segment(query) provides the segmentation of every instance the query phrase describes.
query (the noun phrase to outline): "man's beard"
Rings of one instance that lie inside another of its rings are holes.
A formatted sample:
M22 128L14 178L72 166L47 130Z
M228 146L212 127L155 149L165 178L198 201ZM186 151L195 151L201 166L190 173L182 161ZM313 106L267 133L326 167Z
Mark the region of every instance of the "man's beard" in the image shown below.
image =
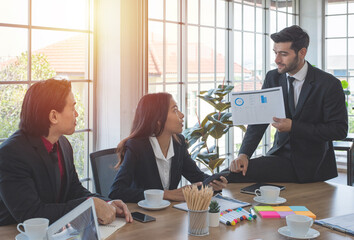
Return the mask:
M297 69L298 65L299 65L298 60L298 54L296 54L296 56L292 62L287 66L283 69L281 71L278 67L278 73L280 73L281 74L290 72L296 69Z

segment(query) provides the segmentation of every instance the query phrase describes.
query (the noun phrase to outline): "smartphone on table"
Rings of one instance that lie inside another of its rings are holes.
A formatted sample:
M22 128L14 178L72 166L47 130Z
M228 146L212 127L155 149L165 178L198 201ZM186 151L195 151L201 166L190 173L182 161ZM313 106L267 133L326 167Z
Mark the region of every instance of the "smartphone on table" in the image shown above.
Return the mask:
M147 222L154 221L157 219L153 217L146 214L144 214L140 212L132 212L131 214L134 220L139 221L144 223Z

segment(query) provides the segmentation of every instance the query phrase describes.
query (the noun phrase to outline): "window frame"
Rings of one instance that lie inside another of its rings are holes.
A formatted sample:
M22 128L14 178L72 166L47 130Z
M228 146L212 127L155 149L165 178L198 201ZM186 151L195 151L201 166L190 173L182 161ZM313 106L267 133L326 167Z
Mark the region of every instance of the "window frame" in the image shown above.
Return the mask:
M163 19L155 19L147 17L148 26L150 21L163 23L163 67L162 82L152 84L147 76L146 81L147 87L162 85L162 91L166 91L166 86L173 84L177 84L178 88L177 101L182 112L185 112L185 127L188 128L188 121L189 117L188 112L188 93L189 84L197 84L197 94L201 89L201 84L210 83L215 87L221 82L215 81L217 72L216 69L216 54L214 54L214 81L210 82L201 82L201 74L200 69L201 59L200 44L201 46L200 33L200 29L205 27L214 29L214 51L216 51L217 43L217 29L221 29L225 30L225 62L228 61L225 65L225 83L235 85L234 71L233 67L234 59L233 48L234 36L234 32L241 32L242 49L244 48L243 37L244 33L250 33L243 29L244 23L241 24L241 30L234 30L233 25L234 21L233 16L234 8L234 4L241 4L243 17L244 11L245 0L224 0L226 1L214 0L214 26L205 26L201 24L201 8L200 6L201 0L196 0L198 3L198 23L196 24L187 22L188 10L188 4L186 0L178 0L179 12L179 19L175 22L179 27L180 53L178 60L178 69L176 82L170 83L166 81L166 23L172 22L166 19L166 0L162 0L163 4ZM275 12L276 20L278 22L278 13L285 13L286 17L286 26L289 26L289 15L293 24L298 24L299 20L299 0L286 1L286 7L284 11L278 9L278 0L276 2L276 9L270 10L271 0L263 0L261 6L257 6L257 1L253 1L254 13L254 32L254 43L256 43L257 34L261 35L263 44L262 53L263 63L262 72L263 76L261 81L263 82L266 72L272 68L270 63L272 48L266 47L271 45L270 34L270 17L271 11ZM190 83L188 80L188 63L187 59L188 55L188 26L198 27L198 78L196 82ZM233 137L234 131L241 131L235 128L231 128L225 136L225 153L219 156L226 157L225 164L229 165L230 162L238 153ZM225 28L217 27L217 1L226 2L225 13ZM260 151L254 154L265 154L270 148L272 144L271 139L270 129L268 129L263 140L263 144L259 144ZM261 9L263 15L262 20L262 31L258 32L256 16L257 8ZM253 70L257 69L256 47L254 44L254 65ZM200 120L201 99L197 99L197 106L198 116ZM241 59L241 77L244 76L243 69L243 61L244 57L242 54ZM287 2L292 2L293 13L290 13ZM241 87L244 91L244 80L241 80ZM256 80L253 80L254 89L256 89ZM278 26L279 25L276 21L276 31L279 31Z
M88 113L85 117L85 128L75 130L75 132L71 135L84 133L84 137L85 141L84 146L84 173L83 179L90 180L90 167L88 159L89 153L92 151L94 143L93 134L93 117L94 113L93 104L93 85L95 81L94 56L93 56L95 47L94 38L93 21L94 17L93 10L93 6L96 0L87 0L87 29L76 29L52 27L33 25L32 22L32 0L28 0L28 15L27 24L17 24L0 22L0 28L23 29L27 29L27 52L28 56L27 69L27 81L6 81L0 80L0 85L26 85L28 89L31 85L41 80L32 80L32 38L33 38L32 34L33 30L56 31L78 33L86 34L87 38L87 44L86 71L85 75L88 76L83 79L75 79L71 80L72 86L79 82L85 84L84 88L88 98L82 99L85 104L85 113ZM3 142L8 138L0 138L0 144ZM89 181L87 181L86 187L90 188Z

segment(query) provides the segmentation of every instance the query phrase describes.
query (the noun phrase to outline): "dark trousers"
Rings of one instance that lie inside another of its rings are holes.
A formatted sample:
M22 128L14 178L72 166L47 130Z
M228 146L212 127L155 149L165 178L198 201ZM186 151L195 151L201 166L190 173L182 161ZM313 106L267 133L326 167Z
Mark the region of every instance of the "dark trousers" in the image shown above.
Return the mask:
M281 154L278 155L274 155L264 156L256 158L250 159L247 171L245 176L242 175L242 172L236 173L231 172L227 178L229 183L257 182L298 182L298 180L290 159Z

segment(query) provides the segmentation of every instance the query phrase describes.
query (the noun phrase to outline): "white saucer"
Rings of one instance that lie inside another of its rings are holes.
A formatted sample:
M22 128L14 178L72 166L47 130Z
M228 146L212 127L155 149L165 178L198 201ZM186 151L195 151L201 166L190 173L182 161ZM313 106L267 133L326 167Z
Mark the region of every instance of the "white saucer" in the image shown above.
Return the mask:
M169 206L170 204L171 203L167 200L162 200L162 202L160 206L154 207L149 206L145 200L142 200L138 202L138 206L139 206L145 209L150 210L158 210L163 209Z
M18 240L28 240L28 238L25 234L21 233L17 235L16 235L15 239Z
M281 235L295 239L312 239L317 237L321 234L318 231L312 228L310 228L308 233L303 237L296 237L292 236L287 226L285 226L278 229L278 233L282 234Z
M263 204L274 205L278 205L286 202L287 200L284 198L280 197L279 196L275 202L266 202L261 196L257 196L252 199L255 201Z

